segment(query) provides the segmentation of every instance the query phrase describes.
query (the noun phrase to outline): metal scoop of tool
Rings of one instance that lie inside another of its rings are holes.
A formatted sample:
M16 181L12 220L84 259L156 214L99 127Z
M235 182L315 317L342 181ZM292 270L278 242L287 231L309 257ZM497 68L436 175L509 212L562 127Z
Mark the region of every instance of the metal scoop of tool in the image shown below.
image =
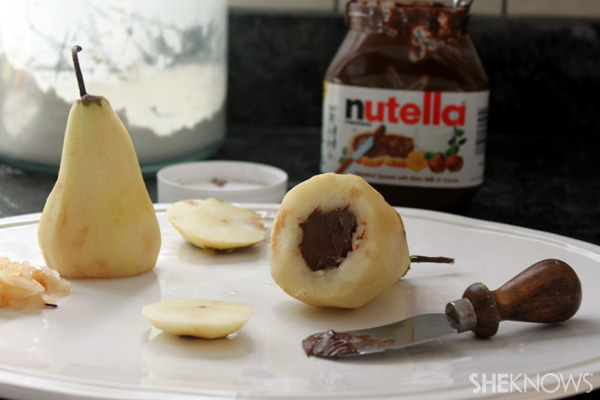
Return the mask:
M332 330L311 335L303 340L302 345L307 355L330 358L352 357L383 352L415 345L465 331L472 331L480 337L490 337L496 334L500 321L506 320L547 323L559 323L571 318L580 307L582 294L580 281L573 269L561 260L548 259L539 262L526 269L495 291L490 291L483 283L475 283L467 288L461 299L449 302L444 313L419 315L397 322L382 326L365 329L339 332Z

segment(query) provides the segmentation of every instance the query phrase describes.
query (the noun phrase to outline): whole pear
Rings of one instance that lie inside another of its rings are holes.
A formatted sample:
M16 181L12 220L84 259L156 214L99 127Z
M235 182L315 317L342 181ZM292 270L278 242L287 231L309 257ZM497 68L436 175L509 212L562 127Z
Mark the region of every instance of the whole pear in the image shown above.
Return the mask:
M67 278L113 278L135 276L151 270L155 266L161 243L160 231L154 208L146 188L135 151L127 130L105 97L86 94L77 57L80 47L76 45L73 49L73 59L80 90L81 98L75 101L68 117L58 179L47 200L41 216L38 231L38 242L46 264Z

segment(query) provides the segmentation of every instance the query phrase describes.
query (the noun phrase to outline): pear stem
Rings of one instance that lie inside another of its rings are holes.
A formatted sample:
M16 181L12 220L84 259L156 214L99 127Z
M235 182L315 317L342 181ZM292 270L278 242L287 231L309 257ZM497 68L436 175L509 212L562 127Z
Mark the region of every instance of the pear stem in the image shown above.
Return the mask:
M79 62L77 53L83 49L78 45L76 45L72 47L72 55L74 66L79 88L80 94L81 98L82 97L87 94Z
M416 255L410 257L411 263L419 263L423 262L430 263L442 263L451 264L455 263L453 258L445 257L436 257L420 256Z

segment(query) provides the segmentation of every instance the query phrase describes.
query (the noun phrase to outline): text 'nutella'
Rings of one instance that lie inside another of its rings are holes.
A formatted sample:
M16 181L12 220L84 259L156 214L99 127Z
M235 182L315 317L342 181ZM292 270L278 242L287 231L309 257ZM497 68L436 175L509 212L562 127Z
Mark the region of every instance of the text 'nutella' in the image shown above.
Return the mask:
M351 173L361 176L375 187L392 205L428 208L444 208L458 205L468 200L483 183L489 90L487 78L466 30L469 16L466 8L453 9L440 3L418 2L361 2L348 2L347 11L350 29L326 73L324 91L321 172Z

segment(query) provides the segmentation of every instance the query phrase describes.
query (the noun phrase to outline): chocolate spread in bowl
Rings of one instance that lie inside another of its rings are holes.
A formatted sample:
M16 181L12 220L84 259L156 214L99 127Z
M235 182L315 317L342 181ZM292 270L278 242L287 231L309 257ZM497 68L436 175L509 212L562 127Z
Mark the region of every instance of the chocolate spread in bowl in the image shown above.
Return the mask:
M357 227L357 223L355 215L348 210L348 206L323 213L320 208L316 208L300 226L303 232L303 237L300 246L301 252L307 264L313 272L331 267L338 267L347 255L352 249L352 239Z

